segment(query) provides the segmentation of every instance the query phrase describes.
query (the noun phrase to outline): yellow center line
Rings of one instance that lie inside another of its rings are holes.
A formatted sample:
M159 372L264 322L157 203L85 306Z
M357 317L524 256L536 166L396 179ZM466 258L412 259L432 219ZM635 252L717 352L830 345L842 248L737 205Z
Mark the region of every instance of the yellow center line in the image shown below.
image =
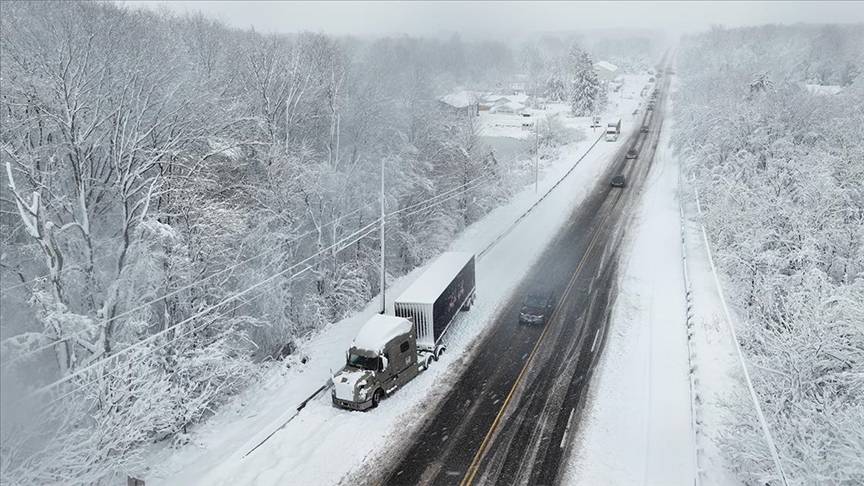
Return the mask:
M470 486L479 468L479 460L485 449L491 436L496 428L518 385L550 326L548 323L539 337L521 370L494 420L473 458L471 465L460 483L460 486ZM552 315L548 322L553 323L558 313L562 308L565 301L572 289L584 265L596 242L600 232L603 228L605 223L615 206L614 203L601 221L593 237L567 287Z

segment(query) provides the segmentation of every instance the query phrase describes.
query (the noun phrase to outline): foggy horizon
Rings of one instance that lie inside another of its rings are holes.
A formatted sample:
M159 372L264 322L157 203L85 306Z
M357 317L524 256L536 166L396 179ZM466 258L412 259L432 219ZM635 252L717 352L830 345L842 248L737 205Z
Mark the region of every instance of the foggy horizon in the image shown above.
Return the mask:
M424 2L382 1L354 2L272 2L148 1L136 0L118 2L130 8L165 8L181 14L199 12L211 18L218 19L235 28L255 30L266 33L285 33L312 31L335 35L374 36L414 35L419 36L438 36L458 34L465 39L499 38L518 38L526 34L550 34L598 30L661 30L672 35L708 30L713 24L731 28L771 24L852 24L864 22L864 3L843 1L807 2L772 1L766 2L671 2L667 1L649 2Z

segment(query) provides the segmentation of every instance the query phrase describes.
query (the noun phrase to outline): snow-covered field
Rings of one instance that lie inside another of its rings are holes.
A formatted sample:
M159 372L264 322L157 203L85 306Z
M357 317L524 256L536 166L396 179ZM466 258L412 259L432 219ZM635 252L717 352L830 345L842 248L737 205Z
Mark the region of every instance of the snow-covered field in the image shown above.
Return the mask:
M693 307L692 355L688 358L685 290L679 198L679 165L669 146L670 127L668 122L664 127L656 156L627 246L622 253L623 264L619 279L619 295L614 308L609 339L594 378L581 425L574 439L574 452L565 474L565 482L572 484L692 484L698 467L701 485L736 484L713 441L723 425L724 411L719 401L729 399L729 391L737 386L734 346L723 321L723 312L694 213L696 208L685 205L685 241ZM691 363L696 366L696 413L699 435L693 435L689 373ZM697 461L696 448L701 450Z
M447 336L448 352L430 369L382 403L377 409L365 413L349 412L332 407L328 391L317 396L295 417L295 407L325 383L331 371L342 367L345 350L363 323L378 310L378 302L371 302L366 309L315 334L302 344L296 355L309 357L305 364L294 361L291 368L275 363L260 385L253 387L190 434L191 442L178 450L165 449L155 452L148 460L148 470L141 474L148 484L335 484L395 438L405 437L444 395L448 386L460 375L476 341L498 312L498 303L507 299L576 205L584 198L621 144L601 141L591 150L564 182L477 262L478 301L473 308L459 319ZM553 186L598 139L589 130L587 140L561 148L559 160L546 171L535 194L533 185L467 229L450 249L480 253L512 226L513 222ZM615 115L624 118L622 130L626 138L634 127L632 113L641 101L638 96L626 98ZM420 268L392 283L387 295L396 296L424 270ZM272 437L250 454L251 450L272 433Z

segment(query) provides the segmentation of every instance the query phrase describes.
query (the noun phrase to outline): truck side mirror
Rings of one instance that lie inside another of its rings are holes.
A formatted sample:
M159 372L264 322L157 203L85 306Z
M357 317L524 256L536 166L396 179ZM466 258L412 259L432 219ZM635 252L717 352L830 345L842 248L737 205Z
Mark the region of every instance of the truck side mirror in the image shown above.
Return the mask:
M385 356L380 356L380 371L386 371L389 367L389 361L385 354Z

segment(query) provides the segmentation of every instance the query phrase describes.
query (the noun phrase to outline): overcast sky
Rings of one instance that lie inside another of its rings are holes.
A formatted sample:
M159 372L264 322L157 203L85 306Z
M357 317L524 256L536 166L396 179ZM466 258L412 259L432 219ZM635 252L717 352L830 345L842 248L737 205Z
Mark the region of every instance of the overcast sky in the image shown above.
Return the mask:
M233 27L248 28L252 26L263 32L291 32L306 30L336 34L375 35L389 35L403 33L414 35L428 35L454 31L468 37L544 31L565 31L589 28L645 27L677 31L706 29L715 23L729 27L775 23L864 23L864 1L819 1L807 2L767 1L647 2L643 1L581 2L500 2L492 1L470 2L325 1L321 2L231 1L173 1L128 1L123 3L134 6L143 5L155 7L161 4L178 11L200 11L222 19Z

